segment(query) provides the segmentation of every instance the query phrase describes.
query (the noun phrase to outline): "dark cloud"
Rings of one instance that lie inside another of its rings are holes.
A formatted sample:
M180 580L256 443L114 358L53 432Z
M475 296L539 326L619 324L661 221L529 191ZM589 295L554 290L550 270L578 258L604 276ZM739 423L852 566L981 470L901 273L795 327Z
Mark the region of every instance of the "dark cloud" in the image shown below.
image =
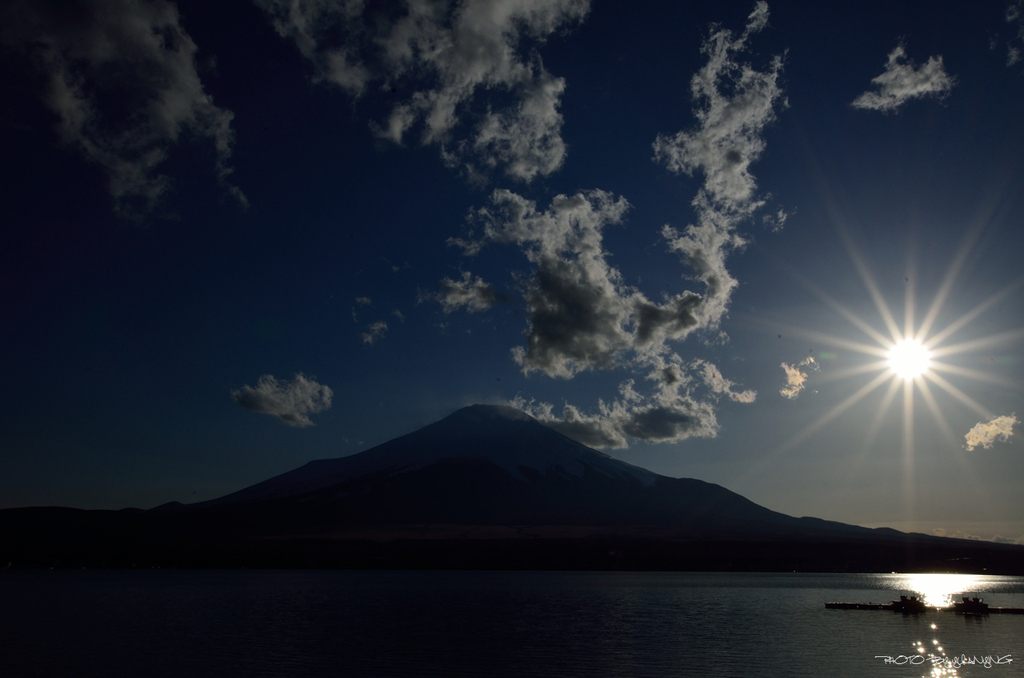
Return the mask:
M602 230L606 224L619 223L629 206L627 202L602 191L590 191L571 196L557 195L546 212L537 211L536 204L506 190L498 190L491 197L491 207L479 209L474 218L483 225L483 236L478 239L451 239L468 254L475 254L488 242L517 244L536 268L526 283L525 299L528 313L527 346L514 349L513 356L526 373L538 370L549 375L568 378L583 370L612 366L619 352L631 345L632 339L626 325L630 321L632 301L618 271L608 265L602 245Z
M244 206L248 203L240 190L226 181L232 170L228 164L234 142L233 112L217 107L205 91L195 66L196 45L181 25L176 5L162 0L79 0L71 2L36 2L29 0L8 0L0 5L0 38L4 46L26 51L47 79L45 102L60 120L57 128L62 140L105 169L109 177L109 189L119 213L131 216L152 209L169 188L169 177L154 174L173 146L187 135L213 140L216 150L216 174L226 189Z
M552 416L550 407L534 411L534 416L547 425L566 436L591 447L600 448L623 448L627 446L627 442L621 428L613 418L606 416L588 416L583 414L576 408L567 404L563 408L561 417Z
M270 415L291 426L298 427L314 426L308 415L330 409L333 392L328 386L322 385L300 373L289 382L279 381L270 374L261 376L255 388L245 385L240 389L232 391L231 396L240 406L249 411Z
M570 404L564 404L560 415L554 415L552 405L516 398L511 404L565 435L589 446L600 448L627 448L629 438L650 442L678 442L691 437L715 437L718 427L713 405L708 402L702 402L688 395L676 393L668 390L648 399L633 390L633 381L627 381L620 387L620 397L612 403L601 402L596 414L586 414Z
M667 339L680 339L701 326L701 316L705 298L694 292L684 292L659 305L640 297L636 298L634 308L636 315L636 346L643 348L663 345Z
M706 403L700 403L686 398L670 405L655 405L631 411L628 418L622 423L622 430L626 435L641 440L656 442L678 441L692 436L711 437L717 432L717 424L712 408Z

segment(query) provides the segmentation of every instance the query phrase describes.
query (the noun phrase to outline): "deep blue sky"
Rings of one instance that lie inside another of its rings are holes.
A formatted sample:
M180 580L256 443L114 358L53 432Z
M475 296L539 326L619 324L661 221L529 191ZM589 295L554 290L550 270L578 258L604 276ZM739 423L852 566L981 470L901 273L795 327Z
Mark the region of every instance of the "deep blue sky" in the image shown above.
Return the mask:
M1024 540L1024 461L1016 416L1024 416L1022 257L1024 253L1024 20L1020 3L618 3L599 0L418 2L17 2L0 9L0 146L3 188L0 192L0 504L115 508L214 498L315 459L352 454L425 425L468 403L514 403L573 437L656 472L717 482L775 510L860 524ZM935 353L932 368L915 381L891 380L882 356L894 341L884 313L915 336L934 307L924 340ZM878 388L855 397L878 374Z

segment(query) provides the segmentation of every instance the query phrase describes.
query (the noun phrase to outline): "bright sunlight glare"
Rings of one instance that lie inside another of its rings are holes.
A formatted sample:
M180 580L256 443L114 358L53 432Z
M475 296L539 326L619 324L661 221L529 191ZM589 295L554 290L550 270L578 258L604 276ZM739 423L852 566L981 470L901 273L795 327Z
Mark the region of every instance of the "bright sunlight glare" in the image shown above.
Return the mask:
M924 374L931 364L931 353L921 342L915 339L903 339L896 343L888 352L887 361L890 368L895 374L906 381L910 381Z

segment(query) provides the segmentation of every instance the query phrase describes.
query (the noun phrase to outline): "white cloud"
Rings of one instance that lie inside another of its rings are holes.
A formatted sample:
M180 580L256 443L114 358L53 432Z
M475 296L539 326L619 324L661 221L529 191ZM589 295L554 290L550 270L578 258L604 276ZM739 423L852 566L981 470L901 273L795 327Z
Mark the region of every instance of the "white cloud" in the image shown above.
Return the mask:
M388 329L388 324L384 321L377 321L368 326L368 332L362 333L361 337L363 342L364 343L372 345L378 340L384 337Z
M807 374L801 367L811 366L816 370L816 363L813 357L809 357L794 365L783 363L780 365L786 374L786 384L780 391L781 396L791 399L795 399L804 388L806 384Z
M314 426L308 415L330 409L333 392L328 386L322 385L300 373L289 382L279 381L269 374L261 376L255 388L246 385L231 393L233 399L246 410L270 415L291 426L298 427Z
M727 396L731 401L743 403L753 403L756 398L756 392L751 390L739 392L734 390L735 383L723 377L719 369L713 364L703 360L696 360L693 365L700 373L706 386L714 393Z
M119 213L130 216L153 209L171 183L167 176L153 175L157 167L168 157L169 149L187 134L212 140L217 152L216 173L226 190L244 206L248 203L240 190L226 181L232 170L228 164L234 141L231 111L217 107L201 82L195 66L196 45L182 27L176 5L162 0L83 0L71 8L55 3L8 0L0 9L3 45L28 51L47 79L45 102L59 116L58 131L64 141L107 170L110 191Z
M787 221L792 214L791 212L787 213L784 209L780 208L775 213L763 216L762 219L763 223L774 232L778 232L783 229Z
M560 168L566 155L566 146L560 135L562 117L558 110L561 96L565 88L565 80L543 72L524 88L516 108L498 113L488 113L479 127L473 143L473 149L481 155L483 163L491 167L504 166L507 174L513 178L528 181L539 175L549 175Z
M966 449L972 450L979 446L989 450L996 441L1007 442L1013 433L1013 427L1019 422L1014 415L995 417L987 422L978 422L966 435Z
M679 132L672 136L659 135L653 145L656 160L665 164L670 171L691 175L699 170L706 179L692 202L698 220L681 231L666 225L662 232L672 250L679 253L695 278L707 286L703 297L689 291L658 307L643 306L639 332L640 342L658 345L666 339L682 339L696 327L716 328L726 313L736 282L726 267L726 256L733 250L744 247L747 241L734 230L764 204L756 195L756 183L748 168L764 151L763 129L776 119L775 108L787 106L778 82L782 67L782 56L773 57L767 70L759 71L736 58L746 49L749 38L767 25L768 5L759 1L738 38L728 29L715 28L702 45L708 63L690 80L695 116L699 123L697 130Z
M629 205L626 200L599 190L556 196L546 211L539 211L535 203L502 188L493 192L490 206L477 210L472 219L484 228L479 237L452 238L449 242L462 248L467 255L475 255L488 243L515 244L536 268L525 282L528 323L526 346L514 349L513 356L527 374L535 370L554 377L571 378L583 370L612 368L627 361L666 353L667 342L685 339L692 331L717 327L727 309L728 298L736 283L724 267L724 241L739 238L707 225L689 228L684 235L667 226L662 231L671 251L679 251L696 278L705 283L705 295L690 291L667 296L659 303L651 300L638 290L624 284L619 270L609 265L603 245L603 228L622 222Z
M737 402L753 402L754 391L737 391L715 366L699 360L687 368L668 343L683 340L696 330L716 329L725 315L736 282L724 263L729 252L746 244L734 228L761 207L748 167L763 151L762 129L775 118L774 107L783 100L777 82L782 58L775 58L765 73L735 60L749 38L767 24L767 4L758 3L742 35L736 39L728 30L715 30L703 45L709 62L692 80L699 130L658 138L654 145L656 156L674 171L703 171L706 180L693 201L699 220L681 231L666 225L661 232L670 250L680 255L692 278L703 284L705 290L667 294L657 303L624 282L619 271L610 265L603 244L603 228L621 223L630 204L599 189L555 197L546 211L539 211L535 203L507 190L494 191L490 207L479 209L473 219L483 227L480 236L449 240L472 256L488 243L512 244L520 248L535 268L524 282L528 321L526 346L513 348L513 357L527 374L538 371L552 377L572 378L581 371L619 367L649 370L646 379L654 384L651 394L636 392L633 379L622 383L620 397L611 403L600 402L597 413L587 414L567 402L557 417L551 405L520 400L515 403L565 434L597 447L624 447L628 438L659 442L716 436L715 402L723 395ZM697 370L699 381L688 373Z
M315 64L317 80L330 82L356 96L362 94L371 76L368 70L361 62L359 51L359 39L362 29L358 22L365 7L365 0L255 0L269 15L278 34L293 41L303 56ZM340 45L325 45L324 41L328 33L341 30L343 37Z
M782 67L782 56L774 57L766 71L755 70L751 65L739 62L736 56L746 50L748 39L767 25L768 9L766 2L758 2L739 38L727 29L717 29L704 42L702 50L708 57L707 64L691 79L691 91L695 104L694 113L700 128L691 132L681 131L672 136L660 135L654 143L655 159L665 164L671 171L691 174L701 170L706 180L694 204L701 214L712 212L716 218L707 219L710 224L728 229L736 219L748 216L763 204L755 198L756 183L749 171L750 164L759 158L765 146L762 134L765 127L775 120L775 107L787 105L778 82Z
M876 91L866 91L851 103L854 107L881 111L887 113L897 111L907 100L931 96L941 98L949 94L956 80L945 73L942 56L931 56L925 64L917 67L906 55L904 47L901 43L893 51L889 53L885 71L871 81L876 87Z
M439 284L439 290L436 294L420 295L420 300L432 299L441 303L444 313L448 314L463 308L472 313L488 310L498 302L498 296L494 289L479 276L474 278L470 272L464 271L461 280L453 280L447 277L443 278Z
M1021 61L1024 56L1022 56L1022 45L1019 43L1024 43L1024 0L1013 0L1007 4L1005 19L1007 23L1014 24L1018 34L1009 42L1007 49L1007 66L1012 66Z
M589 11L589 0L464 0L455 4L446 0L405 0L401 16L371 15L363 0L256 0L270 15L279 34L294 41L302 54L313 63L318 80L332 82L356 97L363 94L371 82L379 80L395 102L386 121L375 126L378 135L399 144L416 128L423 144L437 144L447 165L463 165L472 176L486 169L502 169L507 176L526 182L559 169L567 151L560 134L562 117L558 109L565 82L547 72L536 55L524 56L524 43L539 44L556 32L583 20Z

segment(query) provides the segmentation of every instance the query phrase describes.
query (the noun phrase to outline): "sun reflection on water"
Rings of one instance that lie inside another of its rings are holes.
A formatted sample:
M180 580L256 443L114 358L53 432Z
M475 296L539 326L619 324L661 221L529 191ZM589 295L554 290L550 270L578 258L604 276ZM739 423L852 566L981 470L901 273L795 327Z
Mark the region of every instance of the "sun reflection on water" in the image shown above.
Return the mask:
M954 596L984 589L987 582L984 576L964 574L908 574L894 575L893 586L898 589L911 591L917 594L924 600L925 604L931 607L945 607L955 603Z

